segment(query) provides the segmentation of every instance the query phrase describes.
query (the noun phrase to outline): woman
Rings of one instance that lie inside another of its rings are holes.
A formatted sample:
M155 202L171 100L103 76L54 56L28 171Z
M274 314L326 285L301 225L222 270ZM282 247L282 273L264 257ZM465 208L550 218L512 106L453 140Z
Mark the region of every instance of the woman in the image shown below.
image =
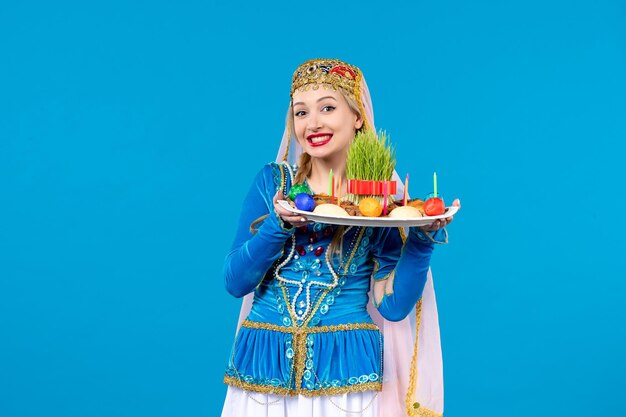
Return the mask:
M425 228L410 228L406 237L398 228L345 227L313 223L280 207L277 202L294 184L305 183L315 194L325 190L330 169L338 176L345 177L347 151L357 131L375 128L368 89L359 69L339 60L319 59L305 62L294 73L286 128L278 159L286 162L268 164L258 174L245 200L237 234L224 266L226 289L235 297L245 296L238 332L224 380L229 386L222 416L372 416L441 415L443 406L440 348L436 309L429 271L430 257L435 243L445 234L443 229L452 219L440 220ZM298 159L298 167L289 165Z

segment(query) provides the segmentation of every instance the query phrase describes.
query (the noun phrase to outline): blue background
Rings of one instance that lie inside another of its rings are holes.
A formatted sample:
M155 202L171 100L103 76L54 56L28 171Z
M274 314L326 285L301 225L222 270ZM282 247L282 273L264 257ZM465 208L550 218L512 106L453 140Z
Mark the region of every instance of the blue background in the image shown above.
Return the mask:
M274 3L170 2L0 2L0 417L218 416L226 389L221 380L234 334L240 303L224 291L220 267L234 233L241 202L254 173L274 157L282 133L292 71L304 60L315 57L338 57L361 67L373 95L377 127L388 130L398 150L400 175L409 172L414 195L431 191L432 172L437 170L440 190L447 198L461 197L463 208L450 228L451 244L437 249L432 263L440 312L448 416L551 416L626 415L623 391L625 328L623 143L626 138L626 4L622 1L419 1L408 4L339 2Z

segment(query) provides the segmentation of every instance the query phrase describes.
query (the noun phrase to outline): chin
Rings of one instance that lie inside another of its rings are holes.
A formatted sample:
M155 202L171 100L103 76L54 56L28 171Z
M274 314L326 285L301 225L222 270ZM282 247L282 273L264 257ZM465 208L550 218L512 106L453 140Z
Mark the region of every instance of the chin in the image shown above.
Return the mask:
M332 149L328 149L314 148L309 147L304 150L312 157L322 159L329 157L335 153Z

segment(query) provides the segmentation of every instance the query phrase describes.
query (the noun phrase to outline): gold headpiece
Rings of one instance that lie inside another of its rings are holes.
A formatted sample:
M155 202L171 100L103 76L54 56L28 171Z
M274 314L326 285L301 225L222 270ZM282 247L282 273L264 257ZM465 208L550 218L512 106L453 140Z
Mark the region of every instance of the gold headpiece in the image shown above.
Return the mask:
M341 89L354 99L357 104L364 121L363 128L366 129L370 127L363 104L361 100L361 85L362 73L357 67L337 59L312 59L300 65L293 74L291 92L291 98L296 91L305 91L310 88L317 89L322 85L329 85L336 90ZM283 158L284 162L288 160L290 141L288 141ZM288 137L291 137L292 131L291 120L288 124Z
M314 59L306 62L299 66L293 74L291 92L292 98L295 91L300 90L305 90L312 86L312 88L318 88L319 84L326 84L331 86L336 89L340 88L355 98L359 99L359 84L361 77L361 73L359 69L354 66L337 59Z

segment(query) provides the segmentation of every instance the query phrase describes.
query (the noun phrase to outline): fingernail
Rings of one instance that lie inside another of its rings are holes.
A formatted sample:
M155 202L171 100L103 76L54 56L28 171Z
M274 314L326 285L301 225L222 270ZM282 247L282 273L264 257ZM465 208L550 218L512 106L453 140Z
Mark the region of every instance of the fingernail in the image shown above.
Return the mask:
M305 218L301 218L301 222L305 222L307 220Z

